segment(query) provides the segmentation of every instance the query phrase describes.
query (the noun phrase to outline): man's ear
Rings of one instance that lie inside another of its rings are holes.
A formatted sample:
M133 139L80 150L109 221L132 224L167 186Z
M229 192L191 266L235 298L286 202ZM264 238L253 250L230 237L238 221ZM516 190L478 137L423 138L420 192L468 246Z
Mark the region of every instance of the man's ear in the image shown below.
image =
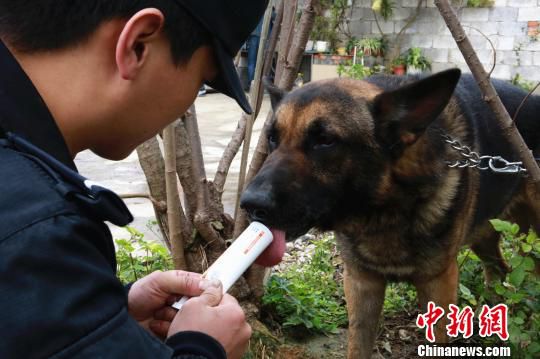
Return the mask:
M381 93L373 101L373 115L378 126L378 136L383 139L386 143L408 145L413 144L421 136L424 131L439 115L447 105L459 80L461 73L460 69L452 69L441 72L395 90Z
M116 52L116 62L119 72L123 79L129 80L134 78L145 61L148 54L148 46L149 42L158 38L163 27L165 19L161 11L153 8L147 8L138 12L130 18L124 26L117 41Z
M275 111L275 110L283 98L286 94L286 91L283 90L275 86L272 82L268 77L264 77L263 79L263 83L270 96L272 110Z

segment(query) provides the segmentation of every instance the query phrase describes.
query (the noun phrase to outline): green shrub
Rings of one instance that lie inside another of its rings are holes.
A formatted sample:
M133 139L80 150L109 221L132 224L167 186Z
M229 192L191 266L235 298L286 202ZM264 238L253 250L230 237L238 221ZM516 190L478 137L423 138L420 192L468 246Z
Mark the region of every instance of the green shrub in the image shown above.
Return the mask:
M460 306L470 305L476 309L476 319L483 304L494 305L504 302L508 307L508 329L510 337L508 343L512 349L512 357L521 358L540 358L540 282L535 272L535 261L540 260L540 240L535 232L531 230L526 234L520 232L519 225L495 219L491 222L496 231L500 232L503 239L502 244L503 255L510 267L510 271L502 283L496 282L492 288L486 288L483 282L482 268L480 259L469 250L462 251L458 259L461 265L459 295L460 293ZM481 343L487 345L501 344L497 336L483 338L475 338Z
M129 227L124 227L130 235L130 239L115 239L117 264L117 277L125 284L135 281L157 270L163 271L173 269L173 264L168 249L161 244L145 240L144 235L133 228Z
M467 3L467 7L472 7L476 8L485 7L490 7L494 6L494 0L468 0Z
M331 333L336 332L337 328L347 325L347 315L345 306L342 282L335 279L336 263L339 259L336 253L335 244L333 236L325 236L314 241L315 248L311 260L304 264L294 263L281 273L273 274L270 279L263 300L263 305L284 328L295 329L303 328L315 333Z
M355 64L348 63L346 64L339 64L336 71L337 71L339 77L343 76L355 79L362 79L373 74L370 68L363 65L359 63Z

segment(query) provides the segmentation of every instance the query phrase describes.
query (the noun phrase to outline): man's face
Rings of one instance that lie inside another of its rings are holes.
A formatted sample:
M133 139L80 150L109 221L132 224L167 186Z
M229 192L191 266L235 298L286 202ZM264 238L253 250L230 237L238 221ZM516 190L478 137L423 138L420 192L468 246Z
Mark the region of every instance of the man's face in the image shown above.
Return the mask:
M114 160L122 159L129 155L137 146L155 135L169 124L183 115L195 100L199 89L204 82L211 80L217 75L217 69L213 52L211 48L206 46L197 49L187 62L176 66L172 61L168 43L164 43L161 49L155 50L150 54L149 62L143 74L134 81L128 95L122 98L124 103L119 106L120 112L116 114L116 118L110 121L108 131L92 150L100 156Z

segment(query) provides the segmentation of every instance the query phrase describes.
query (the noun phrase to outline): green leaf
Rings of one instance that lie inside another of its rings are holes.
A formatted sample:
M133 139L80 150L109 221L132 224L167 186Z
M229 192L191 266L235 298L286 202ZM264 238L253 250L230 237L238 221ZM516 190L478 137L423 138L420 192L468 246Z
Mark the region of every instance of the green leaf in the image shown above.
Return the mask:
M518 267L522 264L524 258L517 254L515 254L509 259L509 263L512 268L514 269Z
M538 342L534 342L529 345L528 350L531 353L536 353L540 352L540 343Z
M533 271L535 268L535 264L534 260L530 257L525 257L523 260L523 262L522 267L527 271Z
M511 232L511 228L512 224L506 221L504 221L497 219L493 219L489 221L497 232Z
M459 285L460 291L463 295L467 296L471 296L471 291L466 286L461 283Z
M527 243L522 243L521 247L523 251L523 252L528 253L532 251L532 245Z
M526 242L530 244L533 244L538 238L536 234L533 230L530 230L526 238Z
M495 283L495 293L499 294L497 295L502 295L506 292L506 288L500 283Z
M514 223L510 227L510 233L514 235L518 234L520 229L519 225Z
M510 283L516 287L518 287L522 284L524 279L525 279L526 273L523 266L520 266L516 268L509 274L509 279Z

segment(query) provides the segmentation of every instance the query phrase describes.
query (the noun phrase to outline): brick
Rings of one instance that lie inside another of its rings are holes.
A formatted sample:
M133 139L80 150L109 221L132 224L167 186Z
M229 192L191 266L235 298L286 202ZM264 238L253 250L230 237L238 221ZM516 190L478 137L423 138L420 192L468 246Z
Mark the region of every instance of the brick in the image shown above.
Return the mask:
M409 18L411 14L411 10L407 8L396 8L395 10L394 8L393 14L391 18L392 21L398 21L405 20Z
M489 50L477 50L476 53L481 63L485 65L486 67L490 67L493 63L493 51ZM499 52L497 55L499 56Z
M403 32L406 34L414 34L418 33L418 22L414 22ZM405 26L407 22L405 21L399 21L395 23L395 30L397 34L404 26Z
M489 20L492 21L513 21L517 20L518 13L518 9L516 8L504 7L494 7L490 9L489 14Z
M487 8L463 8L460 20L464 22L471 21L471 22L478 21L488 21L489 15L489 9Z
M514 46L514 37L504 36L493 36L491 38L496 50L513 50ZM491 47L490 46L486 41L486 48L487 48Z
M448 60L448 56L449 50L447 49L424 49L423 51L426 57L427 57L433 62L447 62Z
M372 0L356 0L355 5L357 7L367 8L371 8Z
M435 20L442 19L442 18L437 8L430 8L422 7L417 18L417 21L422 20L437 21Z
M536 66L540 66L540 52L534 52L532 56L533 58L533 65Z
M535 83L540 81L540 72L538 71L538 67L532 66L524 66L519 68L515 69L514 73L519 73L524 79L531 82L535 82Z
M429 35L417 35L413 37L412 42L412 46L423 48L431 48L433 45L433 36Z
M531 7L535 7L538 5L536 0L508 0L507 6L520 8Z
M435 63L432 63L432 73L435 73L443 71L449 69L458 67L456 65L451 63L445 62L441 63L437 62L433 62Z
M449 51L449 62L456 64L466 63L461 53L458 49L452 49L450 50Z
M519 62L519 59L517 54L513 51L499 51L497 54L500 60L501 58L502 60L502 64L516 66L518 66Z
M471 44L476 51L477 51L490 48L489 43L486 38L480 35L477 32L475 33L479 35L471 35L468 37Z
M455 41L451 35L444 35L442 36L438 36L434 39L433 43L433 47L436 49L448 49L457 48L456 42Z
M463 23L467 35L475 35L477 36L482 34L486 36L495 35L498 33L498 27L497 29L498 23L496 22L472 22L467 24L466 28Z
M499 22L497 25L499 35L510 36L517 36L521 35L526 34L527 30L526 28L527 28L526 24L522 22Z
M394 33L394 22L390 21L387 22L383 21L379 21L379 25L381 29L384 34L390 34ZM377 25L373 20L372 24L371 29L372 34L381 34Z
M540 7L531 8L527 8L523 7L518 9L518 16L517 20L520 21L535 21L540 20Z
M404 7L410 7L415 8L417 6L418 0L402 0L401 2L401 6Z
M351 21L349 24L349 28L352 34L357 37L362 37L365 35L371 34L372 25L372 21L363 21L360 20L356 21Z
M366 11L362 8L358 8L356 7L352 9L350 16L350 22L351 22L363 19L364 17L364 11Z
M528 51L540 51L540 41L528 41L521 45L521 50Z
M519 66L532 66L533 64L533 55L534 53L530 51L517 51Z
M497 78L507 80L511 79L512 75L512 71L511 70L512 66L508 65L504 65L498 64L495 68L492 74L492 78ZM489 66L488 69L489 71Z

